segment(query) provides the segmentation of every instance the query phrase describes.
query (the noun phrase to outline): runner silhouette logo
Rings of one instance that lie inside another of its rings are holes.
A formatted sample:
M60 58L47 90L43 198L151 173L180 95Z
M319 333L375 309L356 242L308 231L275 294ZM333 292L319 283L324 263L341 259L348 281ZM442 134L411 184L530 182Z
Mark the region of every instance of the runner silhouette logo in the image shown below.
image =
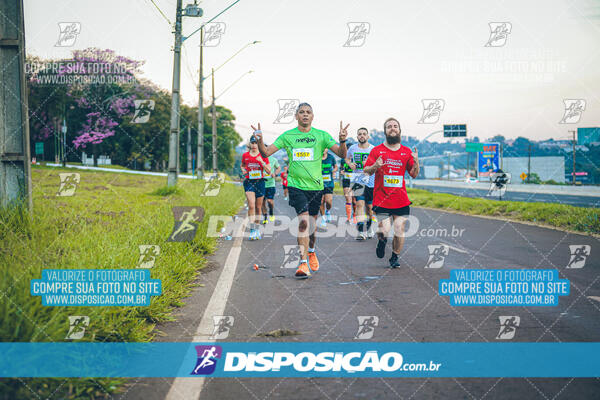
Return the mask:
M435 269L442 268L445 260L445 256L449 255L449 245L438 244L440 245L428 245L429 257L425 268Z
M218 359L220 359L222 355L222 350L221 346L200 345L195 347L198 357L196 365L194 369L191 373L191 375L209 375L215 372L217 364Z
M353 339L372 339L374 332L376 326L377 328L379 320L377 316L357 316L359 327L356 335Z
M520 316L499 316L500 324L500 329L496 339L505 340L509 340L514 338L516 332L516 328L520 325Z
M300 245L283 245L284 255L284 259L281 268L297 268L302 258L302 254L304 247Z
M228 337L230 330L233 326L234 320L234 316L213 316L213 325L214 327L211 339L215 340L224 339Z
M297 108L300 103L299 99L277 99L278 109L278 114L275 119L274 124L286 124L290 123L294 121L294 116Z
M579 122L583 113L586 108L586 99L564 99L564 114L562 118L559 122L559 124L575 124Z
M167 241L170 242L190 242L194 239L199 223L202 222L204 215L204 209L201 207L173 207L172 210L174 218L174 225L173 230Z
M512 24L509 22L490 22L489 24L490 34L489 38L484 47L501 47L505 45L507 41L508 37L512 30Z
M591 245L570 245L570 258L569 262L565 268L572 269L578 269L583 268L586 262L587 258L590 254L591 250Z

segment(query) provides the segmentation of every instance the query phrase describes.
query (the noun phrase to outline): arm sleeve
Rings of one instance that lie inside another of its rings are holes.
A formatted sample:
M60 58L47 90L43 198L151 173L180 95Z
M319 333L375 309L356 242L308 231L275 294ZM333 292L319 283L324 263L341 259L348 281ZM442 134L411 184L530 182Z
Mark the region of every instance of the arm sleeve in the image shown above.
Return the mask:
M283 134L277 137L277 138L272 144L278 148L279 149L286 148L284 136Z
M336 142L331 135L327 132L323 132L324 145L323 152L325 148L329 149L330 148L336 144Z

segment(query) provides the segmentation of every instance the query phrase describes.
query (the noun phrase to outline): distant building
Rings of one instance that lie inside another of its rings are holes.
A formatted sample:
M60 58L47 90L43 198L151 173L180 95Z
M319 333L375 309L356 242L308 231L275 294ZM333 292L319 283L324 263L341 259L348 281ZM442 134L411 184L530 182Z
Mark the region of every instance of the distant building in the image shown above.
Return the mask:
M542 181L554 180L559 183L565 183L565 158L562 156L552 156L550 157L531 157L531 168L529 172L537 174ZM522 180L518 177L523 173L528 174L528 157L504 157L503 162L503 171L512 175L511 183L522 183Z
M426 179L436 179L440 178L440 169L438 165L424 165L422 168L423 173L423 177Z
M583 145L575 145L576 150L579 151L588 152L589 150L589 148L587 146ZM572 144L571 147L565 147L563 150L567 153L572 153Z
M548 139L550 140L543 141L538 143L539 147L542 148L550 149L555 148L567 148L572 145L570 140L558 140L556 141L552 139Z

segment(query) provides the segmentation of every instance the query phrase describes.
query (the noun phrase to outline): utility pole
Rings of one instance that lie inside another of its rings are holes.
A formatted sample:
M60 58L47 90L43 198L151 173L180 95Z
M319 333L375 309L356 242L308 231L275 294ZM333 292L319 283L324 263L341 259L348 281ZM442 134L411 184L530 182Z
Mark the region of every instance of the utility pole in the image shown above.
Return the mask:
M189 125L188 124L187 131L187 170L186 170L188 173L193 172L192 170L192 166L191 145L191 129Z
M0 67L2 72L3 83L0 87L0 206L4 207L13 204L22 204L32 211L31 186L31 157L30 152L27 89L24 67L25 42L24 31L23 0L14 1L0 1Z
M213 173L217 174L217 141L216 118L215 94L214 73L214 67L212 70L212 104L211 108L212 118L212 161Z
M174 56L172 94L170 129L169 142L169 158L167 186L175 186L177 182L178 158L178 153L180 109L180 70L182 35L182 0L177 0L176 11L175 33Z
M572 132L573 136L572 145L572 157L573 161L572 176L572 184L576 186L576 131L574 130L569 131Z
M531 172L531 158L532 146L533 145L529 144L528 151L528 171L526 180L529 184Z
M203 179L204 157L203 151L204 145L204 136L203 132L204 128L203 97L203 80L204 82L203 72L203 26L200 31L200 52L199 75L199 83L198 88L199 92L198 115L198 126L197 161L197 175L198 179Z
M66 138L67 130L66 119L67 118L63 119L63 125L61 129L62 135L62 166L66 168ZM66 111L65 114L66 116Z
M450 154L452 153L448 152L448 175L447 180L450 180L450 156L451 158Z

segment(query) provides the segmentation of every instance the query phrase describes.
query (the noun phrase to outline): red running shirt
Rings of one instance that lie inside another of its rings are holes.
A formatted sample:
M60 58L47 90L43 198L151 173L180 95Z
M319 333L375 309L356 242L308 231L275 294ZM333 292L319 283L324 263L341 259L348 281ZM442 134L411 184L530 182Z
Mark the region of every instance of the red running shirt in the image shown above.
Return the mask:
M255 156L251 156L249 152L245 152L242 156L241 166L246 169L245 179L255 180L264 178L263 168L259 160L263 160L267 164L269 164L269 159L261 156L260 153Z
M288 186L287 175L288 175L287 172L282 172L281 175L282 181L282 185L287 187Z
M413 166L414 162L410 148L402 145L398 150L394 151L391 150L382 143L372 149L364 165L365 167L373 165L377 159L381 156L384 162L383 166L376 171L375 176L373 205L380 207L392 209L402 208L411 204L406 191L404 179L405 172Z

